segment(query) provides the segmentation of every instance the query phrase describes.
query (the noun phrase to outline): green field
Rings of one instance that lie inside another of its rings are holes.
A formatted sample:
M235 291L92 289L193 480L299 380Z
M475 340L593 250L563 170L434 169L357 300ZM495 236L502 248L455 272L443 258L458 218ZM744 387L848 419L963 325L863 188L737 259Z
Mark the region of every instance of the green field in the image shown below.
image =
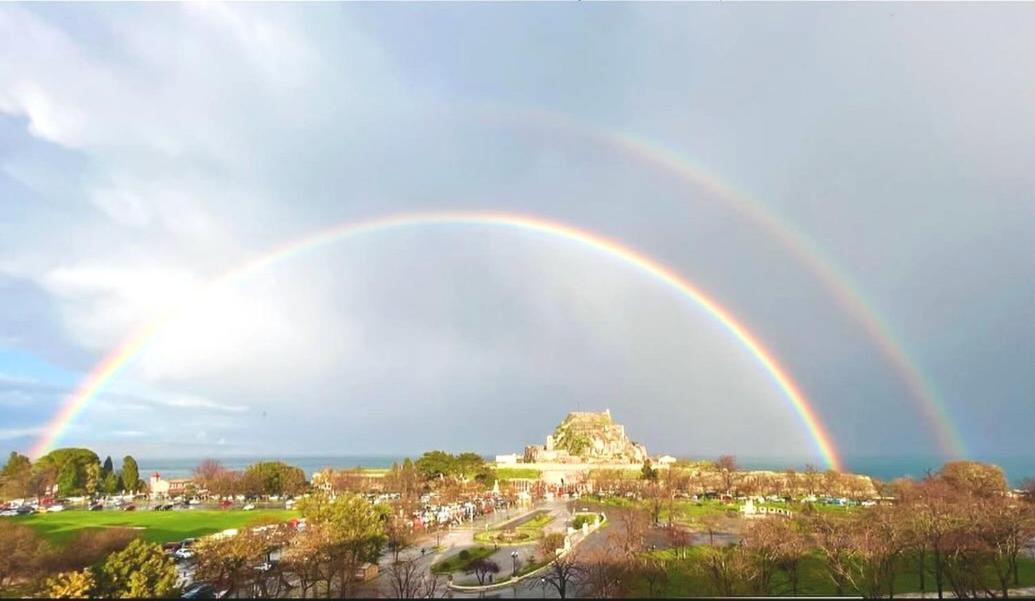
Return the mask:
M185 538L197 537L270 519L286 521L299 515L295 511L278 509L247 511L233 510L137 511L133 512L113 511L68 511L57 513L36 514L28 516L4 518L30 526L52 543L63 544L79 532L86 529L124 527L138 529L145 540L158 543L179 541Z
M678 559L675 550L656 551L652 554L665 562L667 578L654 589L654 597L710 597L718 594L711 582L696 566L699 556L706 548L702 546L695 546L686 550L688 559ZM837 592L828 576L822 559L813 554L802 561L798 596L834 596ZM919 577L913 572L902 570L895 579L895 593L920 592ZM1035 586L1035 559L1021 557L1019 564L1020 587ZM783 574L778 574L774 579L777 595L790 595L790 589ZM646 582L635 582L631 591L634 596L647 596L650 591ZM933 578L928 574L926 586L929 595L933 587ZM928 557L928 570L933 570L933 560ZM848 590L847 594L858 594ZM747 590L740 593L747 594Z
M510 544L525 544L541 538L543 534L543 527L553 521L553 516L547 512L542 512L531 519L513 528L496 528L475 533L474 537L475 541L485 543L492 543L505 545ZM512 531L521 537L510 541L498 538L506 532ZM516 518L508 523L517 522L520 518Z
M542 472L539 470L531 468L500 467L496 469L496 477L503 481L511 479L536 479L540 477Z
M489 547L475 547L473 548L465 549L450 557L434 564L431 568L431 573L439 575L444 575L464 570L473 562L476 560L490 557L495 551Z

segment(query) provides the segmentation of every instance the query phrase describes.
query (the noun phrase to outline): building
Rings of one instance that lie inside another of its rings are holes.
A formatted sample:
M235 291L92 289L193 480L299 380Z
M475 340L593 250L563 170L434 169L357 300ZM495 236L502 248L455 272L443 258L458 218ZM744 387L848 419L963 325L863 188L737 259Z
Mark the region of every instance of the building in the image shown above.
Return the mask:
M150 477L149 485L150 495L153 497L175 497L183 495L189 492L193 487L193 480L188 478L166 480L162 479L160 473L156 471Z
M571 412L566 417L545 440L545 445L528 445L524 453L524 463L604 463L641 464L649 456L644 446L629 439L624 430L624 426L613 421L609 409L602 412Z

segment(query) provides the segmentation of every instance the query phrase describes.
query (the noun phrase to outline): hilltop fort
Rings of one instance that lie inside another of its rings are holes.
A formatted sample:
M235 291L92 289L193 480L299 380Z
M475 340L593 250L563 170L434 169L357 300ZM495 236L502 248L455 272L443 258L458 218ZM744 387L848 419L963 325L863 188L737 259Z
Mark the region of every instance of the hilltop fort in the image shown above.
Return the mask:
M641 444L631 441L626 434L624 426L613 421L609 409L602 412L570 412L546 439L545 445L530 445L525 448L523 459L525 463L642 463L648 456L646 448Z

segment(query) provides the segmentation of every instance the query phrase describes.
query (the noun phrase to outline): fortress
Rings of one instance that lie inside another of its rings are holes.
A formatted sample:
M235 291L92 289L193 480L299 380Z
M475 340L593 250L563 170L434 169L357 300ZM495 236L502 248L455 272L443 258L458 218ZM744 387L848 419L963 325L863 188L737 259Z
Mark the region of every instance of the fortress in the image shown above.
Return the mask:
M525 448L523 459L525 463L619 463L624 464L633 463L640 464L649 456L643 445L630 441L625 432L624 426L613 422L609 409L599 413L591 412L572 412L557 426L552 434L546 437L545 445L530 445Z
M500 455L496 457L496 465L502 467L510 466L531 468L539 471L541 481L551 485L575 484L586 481L593 470L641 471L644 460L649 458L646 448L641 444L631 441L626 434L624 426L613 421L609 409L602 412L570 412L546 439L544 445L528 445L522 454ZM668 461L675 460L667 457L652 460L656 467L668 468Z

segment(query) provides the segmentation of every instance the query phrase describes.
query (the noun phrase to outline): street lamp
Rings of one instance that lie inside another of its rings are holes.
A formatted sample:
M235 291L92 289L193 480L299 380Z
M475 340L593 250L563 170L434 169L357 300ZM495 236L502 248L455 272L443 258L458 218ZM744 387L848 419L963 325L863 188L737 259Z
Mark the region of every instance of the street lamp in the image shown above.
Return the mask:
M546 585L546 581L545 577L542 577L541 580L542 591L542 595L545 600L546 597L545 593Z
M518 559L519 555L517 551L512 551L510 554L513 563L513 567L512 576L516 576L517 566Z

